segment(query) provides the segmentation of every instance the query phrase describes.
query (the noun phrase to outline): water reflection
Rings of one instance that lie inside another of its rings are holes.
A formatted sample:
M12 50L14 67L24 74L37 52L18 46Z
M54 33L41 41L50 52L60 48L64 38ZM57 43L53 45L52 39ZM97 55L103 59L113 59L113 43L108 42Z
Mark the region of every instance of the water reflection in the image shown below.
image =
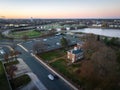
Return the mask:
M98 29L88 28L84 28L86 29L73 30L70 32L80 32L87 33L91 33L99 35L107 36L112 37L119 37L120 39L120 29Z

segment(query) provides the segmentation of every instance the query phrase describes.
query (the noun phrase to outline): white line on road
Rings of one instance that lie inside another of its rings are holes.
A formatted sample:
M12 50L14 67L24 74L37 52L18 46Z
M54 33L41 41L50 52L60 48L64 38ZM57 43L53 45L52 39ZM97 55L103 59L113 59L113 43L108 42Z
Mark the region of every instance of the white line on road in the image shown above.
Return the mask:
M45 63L37 57L32 53L30 54L34 57L41 63L50 70L58 76L65 82L75 90L79 90L77 88L68 81L65 79L59 74L50 67Z
M26 49L26 48L19 44L16 44L19 46L27 52L29 51Z

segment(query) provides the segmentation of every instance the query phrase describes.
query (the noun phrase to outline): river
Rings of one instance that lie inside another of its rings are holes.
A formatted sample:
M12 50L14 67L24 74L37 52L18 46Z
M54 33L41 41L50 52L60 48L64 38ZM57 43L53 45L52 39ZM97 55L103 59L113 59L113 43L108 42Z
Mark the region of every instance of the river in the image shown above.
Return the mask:
M92 33L97 35L101 35L111 37L116 37L120 38L120 29L105 29L91 28L84 28L86 29L81 29L69 31L72 32L79 32L88 33Z

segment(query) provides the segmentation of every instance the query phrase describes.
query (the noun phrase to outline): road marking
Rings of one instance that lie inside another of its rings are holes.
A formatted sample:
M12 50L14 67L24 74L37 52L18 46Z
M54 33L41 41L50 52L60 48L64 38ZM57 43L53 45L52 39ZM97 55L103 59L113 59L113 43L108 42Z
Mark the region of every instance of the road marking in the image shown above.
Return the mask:
M19 46L27 52L29 51L26 49L26 48L19 44L16 44Z
M68 81L55 71L45 63L36 56L36 55L32 53L30 54L34 57L41 63L51 71L58 76L66 83L70 86L75 90L79 90L77 88Z

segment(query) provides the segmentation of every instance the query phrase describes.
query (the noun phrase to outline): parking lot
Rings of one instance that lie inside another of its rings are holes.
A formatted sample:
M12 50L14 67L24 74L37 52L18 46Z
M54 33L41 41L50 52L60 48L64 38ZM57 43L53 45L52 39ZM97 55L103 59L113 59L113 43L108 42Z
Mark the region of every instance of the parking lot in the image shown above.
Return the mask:
M8 47L4 46L0 46L0 59L3 59L5 54L9 54L10 53L10 49Z
M53 35L55 36L51 36L46 38L42 38L30 40L26 42L20 44L23 46L30 52L32 52L34 44L38 42L41 43L42 43L44 44L43 49L44 47L44 51L48 51L56 49L61 48L61 43L60 42L62 37L66 38L68 40L68 44L71 45L73 45L77 43L78 42L79 42L81 41L77 38L71 35ZM39 52L41 52L40 50Z

